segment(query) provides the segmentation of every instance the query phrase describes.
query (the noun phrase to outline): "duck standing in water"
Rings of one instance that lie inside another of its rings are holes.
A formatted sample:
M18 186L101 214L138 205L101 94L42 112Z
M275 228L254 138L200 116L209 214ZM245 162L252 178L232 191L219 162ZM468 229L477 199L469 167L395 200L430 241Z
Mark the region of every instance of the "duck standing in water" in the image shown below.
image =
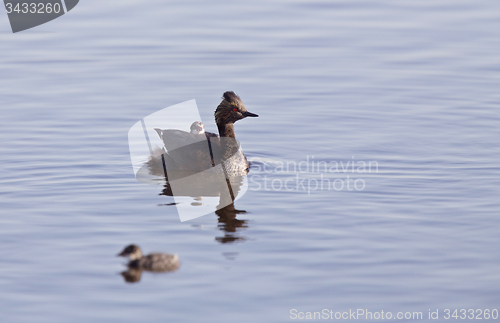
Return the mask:
M198 172L208 169L216 164L222 163L225 171L227 175L239 175L248 173L249 165L247 159L240 149L235 137L234 127L234 123L239 120L249 117L258 117L258 115L248 111L240 98L233 91L228 91L223 94L223 99L215 111L214 115L219 133L219 137L215 133L205 132L203 123L196 121L191 126L190 133L178 130L162 130L155 127L155 130L163 141L167 152L164 156L167 171L193 171ZM205 138L199 138L203 133L208 141L209 150L206 145Z
M130 269L151 271L154 272L163 272L174 271L179 268L179 257L175 254L152 253L148 255L143 256L140 248L136 244L132 244L128 246L120 253L116 256L128 257L130 261L129 260L128 266Z

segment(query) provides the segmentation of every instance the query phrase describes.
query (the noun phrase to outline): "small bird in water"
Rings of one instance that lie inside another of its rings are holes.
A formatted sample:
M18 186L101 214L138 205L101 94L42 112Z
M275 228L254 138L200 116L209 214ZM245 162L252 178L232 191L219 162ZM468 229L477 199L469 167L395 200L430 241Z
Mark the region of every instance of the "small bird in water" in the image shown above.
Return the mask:
M119 254L116 256L128 257L129 259L128 267L132 269L145 270L147 271L160 272L176 271L179 267L179 260L178 255L174 254L154 253L148 254L150 255L143 256L140 247L134 244L128 246Z
M194 122L190 128L190 133L179 130L171 129L164 130L157 128L154 129L162 140L167 152L164 156L165 160L165 165L167 170L187 171L202 171L222 162L227 173L232 174L247 174L249 167L248 161L242 152L235 138L234 123L239 120L249 117L258 117L258 115L248 111L240 98L233 91L228 91L223 94L222 100L215 111L214 115L219 134L205 132L203 123L198 121ZM210 151L207 151L206 143L201 140L199 135L204 134L209 139Z

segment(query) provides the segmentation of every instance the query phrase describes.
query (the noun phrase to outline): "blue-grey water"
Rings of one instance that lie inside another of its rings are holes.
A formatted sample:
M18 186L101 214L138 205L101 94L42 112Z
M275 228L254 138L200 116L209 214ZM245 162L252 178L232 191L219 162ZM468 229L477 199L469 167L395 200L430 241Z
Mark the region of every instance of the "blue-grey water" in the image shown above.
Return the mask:
M295 314L326 310L341 313L361 309L373 312L422 312L423 318L400 321L429 321L427 313L438 311L439 321L445 321L446 310L500 310L500 111L500 2L492 0L340 1L109 1L83 0L65 16L33 29L12 35L4 9L0 9L0 322L275 322L302 321ZM161 194L164 186L142 184L134 178L127 139L128 129L140 119L166 107L195 98L208 131L217 131L212 116L224 90L238 93L250 111L261 116L236 122L236 136L253 165L248 177L248 191L235 202L235 209L248 211L228 220L213 214L181 223L172 197ZM126 260L114 256L128 243L137 243L146 251L176 252L182 261L179 271L161 274L144 273L138 283L125 283L121 275ZM290 169L294 163L303 169Z

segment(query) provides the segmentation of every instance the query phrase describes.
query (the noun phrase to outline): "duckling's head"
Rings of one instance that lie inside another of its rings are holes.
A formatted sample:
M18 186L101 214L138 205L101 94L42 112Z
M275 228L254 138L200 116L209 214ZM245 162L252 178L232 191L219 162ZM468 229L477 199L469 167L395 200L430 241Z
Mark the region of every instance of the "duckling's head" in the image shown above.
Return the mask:
M137 245L132 244L128 246L127 246L118 256L128 257L131 261L136 260L142 258L142 253L140 249Z
M194 121L196 122L193 122L190 128L190 130L191 134L204 134L205 132L204 124L203 123L199 121Z
M223 94L223 99L215 111L214 115L215 119L217 125L231 124L241 119L248 117L257 117L259 116L248 111L239 96L237 96L233 91L228 91Z

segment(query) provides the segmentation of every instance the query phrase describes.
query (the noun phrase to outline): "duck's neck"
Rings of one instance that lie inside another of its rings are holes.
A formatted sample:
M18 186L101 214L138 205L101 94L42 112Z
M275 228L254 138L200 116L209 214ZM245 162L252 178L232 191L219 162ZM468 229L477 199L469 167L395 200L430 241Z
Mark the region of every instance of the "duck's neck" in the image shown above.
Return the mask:
M221 156L223 161L227 160L237 153L239 147L235 138L234 127L233 123L226 124L218 124L218 128L219 132L222 151L222 155Z
M232 123L228 123L224 124L219 124L217 125L220 137L229 137L235 139L234 124Z

